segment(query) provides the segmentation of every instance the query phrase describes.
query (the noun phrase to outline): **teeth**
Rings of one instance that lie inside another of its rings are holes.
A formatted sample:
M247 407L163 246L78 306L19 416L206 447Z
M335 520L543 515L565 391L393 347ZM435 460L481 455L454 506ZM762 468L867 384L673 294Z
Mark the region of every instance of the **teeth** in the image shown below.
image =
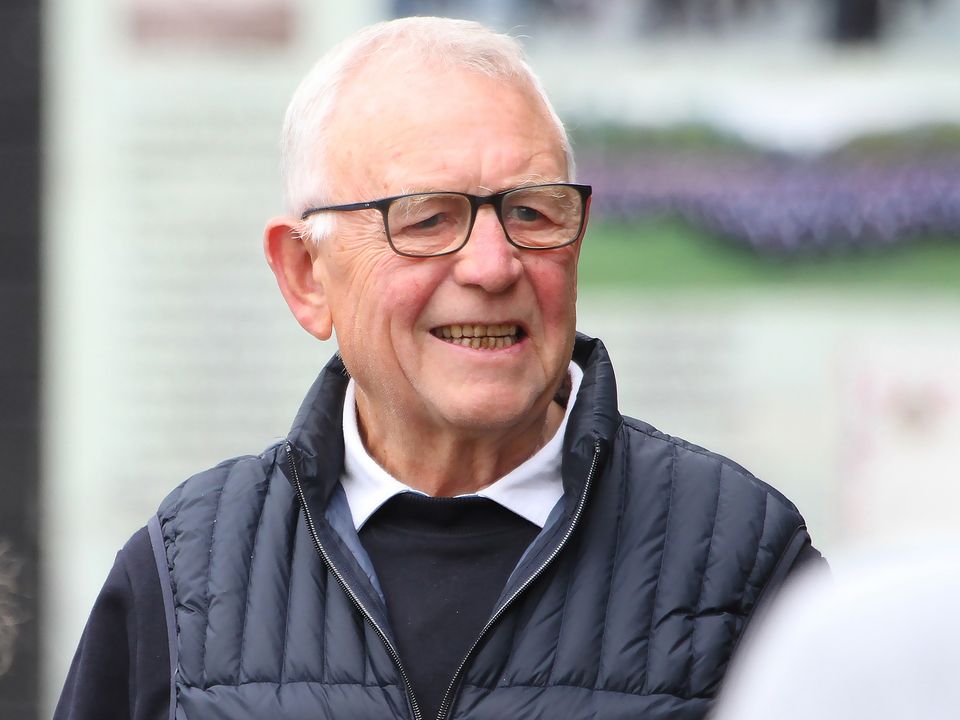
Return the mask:
M432 330L432 334L451 343L475 349L498 349L509 348L518 341L518 326L511 324L495 324L487 325L471 324L469 325L450 325Z

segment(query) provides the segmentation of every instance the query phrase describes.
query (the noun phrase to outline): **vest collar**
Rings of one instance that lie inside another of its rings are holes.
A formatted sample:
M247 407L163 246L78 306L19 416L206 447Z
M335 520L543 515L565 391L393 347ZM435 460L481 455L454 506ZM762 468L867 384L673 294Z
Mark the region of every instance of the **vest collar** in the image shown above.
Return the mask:
M293 458L282 458L281 467L285 476L293 484L289 459L295 462L309 504L317 510L313 513L322 517L321 508L325 507L340 478L344 459L342 428L343 403L349 376L338 352L326 365L310 389L300 408L287 439L294 449ZM610 359L601 340L577 333L572 359L582 368L584 373L576 403L571 413L564 442L562 471L566 504L572 508L578 500L598 441L603 451L609 447L620 421L616 398L616 384Z

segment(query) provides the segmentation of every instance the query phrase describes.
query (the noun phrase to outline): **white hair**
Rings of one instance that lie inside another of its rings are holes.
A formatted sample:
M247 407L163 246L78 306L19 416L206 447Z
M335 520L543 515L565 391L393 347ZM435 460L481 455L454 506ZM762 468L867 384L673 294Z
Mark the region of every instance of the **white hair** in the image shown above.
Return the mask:
M521 45L515 38L495 32L476 22L438 17L409 17L371 25L350 36L321 57L298 86L287 109L281 143L281 166L287 211L298 216L308 207L327 204L332 180L329 176L330 128L346 83L369 59L389 54L393 67L407 67L428 63L450 68L461 68L528 86L540 100L559 133L570 179L574 178L574 160L568 136L541 83L526 61ZM333 231L333 213L321 213L310 217L309 227L302 228L318 241Z

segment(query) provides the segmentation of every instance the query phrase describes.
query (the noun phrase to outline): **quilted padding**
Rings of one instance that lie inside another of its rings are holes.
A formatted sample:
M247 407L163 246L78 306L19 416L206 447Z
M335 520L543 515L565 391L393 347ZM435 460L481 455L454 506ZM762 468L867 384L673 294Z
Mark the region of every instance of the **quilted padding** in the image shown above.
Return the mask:
M500 596L504 611L470 656L457 686L449 718L501 720L505 718L703 718L732 653L775 568L803 528L803 520L789 501L730 461L618 414L612 369L600 342L580 337L575 355L585 372L564 445L565 514L543 532ZM177 718L260 718L404 718L413 714L400 672L377 628L391 636L381 599L343 537L326 521L325 512L342 465L340 408L346 377L336 357L321 375L304 404L290 438L257 457L238 458L188 480L165 500L159 512L175 605Z

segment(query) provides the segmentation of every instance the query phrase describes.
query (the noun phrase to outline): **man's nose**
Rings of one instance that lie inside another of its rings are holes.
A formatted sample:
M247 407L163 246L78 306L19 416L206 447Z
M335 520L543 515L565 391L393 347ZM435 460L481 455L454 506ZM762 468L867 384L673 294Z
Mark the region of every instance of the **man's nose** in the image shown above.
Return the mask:
M490 293L500 293L510 288L519 278L523 271L520 250L507 241L504 230L493 208L489 207L480 207L473 228L467 243L456 255L456 263L453 275L459 284L478 286Z

